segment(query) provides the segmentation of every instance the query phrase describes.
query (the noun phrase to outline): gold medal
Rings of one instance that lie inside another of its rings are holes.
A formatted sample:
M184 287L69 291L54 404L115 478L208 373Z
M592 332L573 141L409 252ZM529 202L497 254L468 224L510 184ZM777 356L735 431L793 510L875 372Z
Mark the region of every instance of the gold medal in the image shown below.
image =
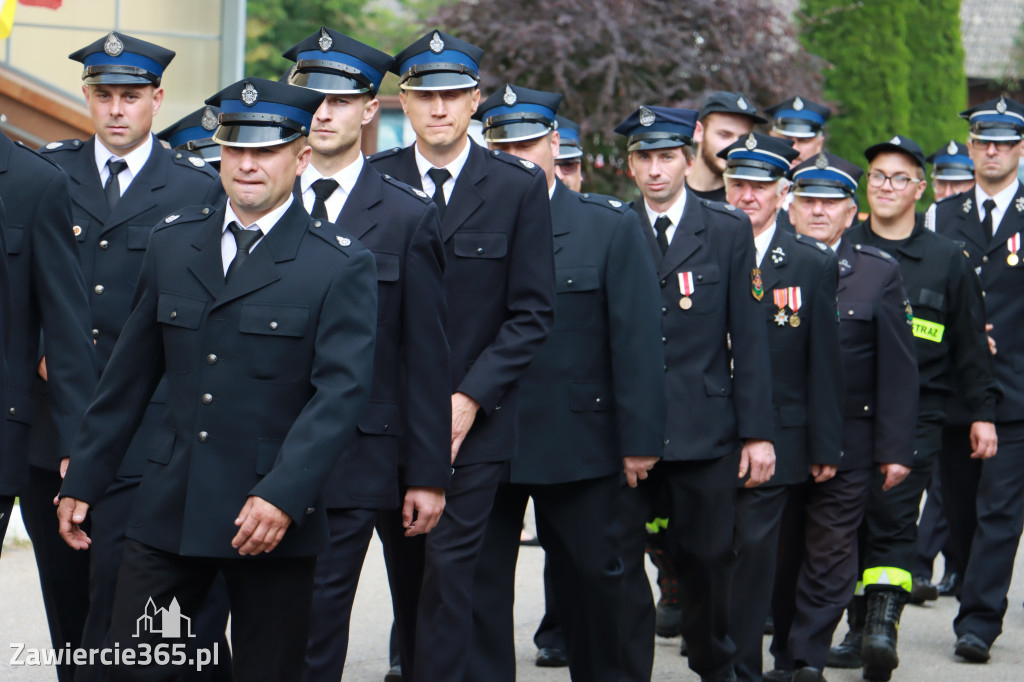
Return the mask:
M692 299L688 296L683 296L679 301L679 307L684 310L688 310L692 308L693 304Z
M799 326L801 321L799 316L795 313L789 316L789 324L794 328Z
M1012 267L1016 266L1019 262L1019 258L1017 253L1010 253L1007 257L1007 261L1008 265Z

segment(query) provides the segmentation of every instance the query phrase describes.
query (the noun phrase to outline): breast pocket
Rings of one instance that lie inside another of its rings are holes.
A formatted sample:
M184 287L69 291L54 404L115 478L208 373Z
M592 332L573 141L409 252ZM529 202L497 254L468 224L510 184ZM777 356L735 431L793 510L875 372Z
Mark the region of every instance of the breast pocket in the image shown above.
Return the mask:
M556 272L556 300L555 329L566 330L583 328L594 324L602 309L601 304L602 298L600 294L601 285L599 272L596 267L559 268Z
M239 326L242 338L240 359L245 377L256 381L288 382L299 380L308 369L306 342L310 314L308 306L280 304L259 304L251 303L242 305Z
M378 290L378 312L377 323L379 327L397 316L397 308L401 303L400 299L401 295L399 282L400 278L400 257L396 254L373 251L377 268Z
M172 347L183 342L186 335L191 336L195 330L198 330L203 320L209 301L163 291L159 296L157 308L157 320L162 326L166 347ZM166 372L173 374L187 373L190 369L185 360L186 353L166 353Z
M507 236L504 232L471 232L457 232L453 237L453 252L455 257L448 265L445 278L454 293L478 295L489 294L501 290L505 281L505 258L508 249Z
M725 293L724 288L720 286L721 277L718 265L714 263L683 265L670 276L670 281L665 285L672 288L679 301L679 307L686 316L697 316L721 312L724 308L725 302ZM683 293L687 289L692 279L693 293L687 295Z
M12 256L20 254L23 250L24 246L24 231L22 227L17 225L5 225L3 231L4 238L6 243L6 248L7 254Z

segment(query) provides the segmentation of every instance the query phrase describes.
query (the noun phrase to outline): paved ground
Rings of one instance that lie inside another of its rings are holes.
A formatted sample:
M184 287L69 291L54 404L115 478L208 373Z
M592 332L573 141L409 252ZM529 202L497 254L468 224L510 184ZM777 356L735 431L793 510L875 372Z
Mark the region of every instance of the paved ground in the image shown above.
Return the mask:
M992 649L993 661L983 667L959 663L952 654L953 639L951 624L957 605L948 597L926 607L907 606L901 630L901 665L892 679L910 682L1019 682L1024 679L1024 563L1018 561L1004 633ZM22 642L31 647L47 647L48 638L32 553L29 546L5 547L0 565L0 682L51 682L57 679L53 669L12 667L9 642ZM380 682L386 669L387 637L391 622L390 603L379 543L372 544L356 600L352 635L345 678L346 682ZM522 550L517 577L517 649L519 656L519 680L526 682L556 682L570 679L565 669L538 669L533 664L532 635L543 611L541 583L542 551L528 546ZM696 680L678 654L679 639L658 639L654 680ZM859 671L827 670L829 682L852 682L860 679Z

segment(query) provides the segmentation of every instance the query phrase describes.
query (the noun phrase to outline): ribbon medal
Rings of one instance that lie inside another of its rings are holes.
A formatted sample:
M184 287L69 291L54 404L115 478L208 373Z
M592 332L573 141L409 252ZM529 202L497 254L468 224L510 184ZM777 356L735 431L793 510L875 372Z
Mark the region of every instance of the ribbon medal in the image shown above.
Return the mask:
M682 296L679 302L679 307L684 310L688 310L692 308L693 302L690 297L694 292L693 272L678 272L679 289Z
M774 317L774 321L778 326L783 327L787 324L789 317L785 310L788 304L788 289L773 289L773 295L774 303L779 308Z
M761 301L764 294L763 284L760 268L753 268L751 271L751 292L756 301Z
M788 287L789 305L792 313L789 318L789 324L794 328L799 326L801 321L798 312L802 305L801 287L798 286L794 287Z
M1006 260L1008 265L1012 267L1017 266L1020 260L1018 253L1021 247L1021 236L1019 232L1007 240L1007 246L1009 253Z

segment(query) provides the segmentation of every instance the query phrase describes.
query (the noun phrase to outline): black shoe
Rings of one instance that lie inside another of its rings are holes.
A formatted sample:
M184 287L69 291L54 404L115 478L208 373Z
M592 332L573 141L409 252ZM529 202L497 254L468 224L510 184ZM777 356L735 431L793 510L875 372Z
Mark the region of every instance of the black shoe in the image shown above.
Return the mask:
M886 682L891 679L892 671L898 667L899 663L897 651L898 629L903 608L908 599L908 593L900 588L887 588L871 590L867 596L867 608L861 653L864 679L881 682Z
M550 647L543 647L538 650L535 661L536 667L568 667L568 661L566 651L560 648Z
M915 577L913 580L912 589L910 593L909 601L911 604L920 605L927 601L936 601L939 595L938 588L927 580Z
M659 601L656 608L656 635L660 637L669 638L681 635L681 607L678 603L674 604L665 603L664 601Z
M384 677L384 682L402 682L403 679L402 674L401 666L397 665L392 667Z
M827 667L846 669L854 669L863 667L861 655L863 628L866 608L865 597L861 596L855 596L849 605L847 611L847 615L849 630L840 644L830 649L827 659Z
M806 666L795 671L792 675L791 682L827 682L821 671L814 667Z
M793 678L793 671L789 670L774 669L763 673L763 678L764 682L790 682Z
M960 577L958 573L954 572L949 572L944 574L942 580L936 586L939 597L950 596L955 596L960 586Z
M968 632L960 636L957 641L955 647L955 654L969 662L976 663L984 663L989 661L990 657L989 646L979 637L973 633Z

